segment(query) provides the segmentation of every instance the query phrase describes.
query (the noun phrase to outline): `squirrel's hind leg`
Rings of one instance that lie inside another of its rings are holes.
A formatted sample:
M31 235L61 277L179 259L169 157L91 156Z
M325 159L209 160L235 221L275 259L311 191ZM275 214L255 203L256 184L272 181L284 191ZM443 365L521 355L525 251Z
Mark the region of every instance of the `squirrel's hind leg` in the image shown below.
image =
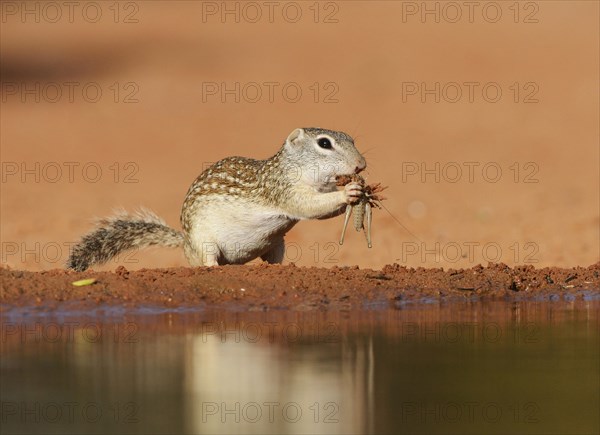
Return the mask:
M201 244L203 245L195 248L190 242L184 244L184 252L188 261L191 266L203 266L210 267L219 265L220 251L216 242L205 242Z
M265 261L271 264L281 264L283 261L285 250L285 243L283 238L280 239L271 247L272 248L259 257L264 261Z

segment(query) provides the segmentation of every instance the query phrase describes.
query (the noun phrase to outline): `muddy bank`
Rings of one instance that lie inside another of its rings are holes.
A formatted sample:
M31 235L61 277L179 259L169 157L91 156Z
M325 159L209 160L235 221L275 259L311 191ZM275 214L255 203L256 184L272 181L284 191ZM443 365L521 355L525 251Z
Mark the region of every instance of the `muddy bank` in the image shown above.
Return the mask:
M342 310L372 308L388 308L405 304L465 300L574 300L600 297L600 262L588 267L562 268L536 268L529 266L511 268L503 264L490 264L486 267L478 266L468 269L442 269L408 268L395 264L385 266L382 270L334 267L329 269L273 265L243 266L226 266L214 268L183 268L128 270L121 266L113 272L76 272L60 270L41 272L29 272L1 268L0 300L5 310L13 306L35 305L50 309L66 305L73 307L91 307L102 304L132 307L139 305L154 305L164 307L202 306L246 311L280 309L301 310ZM95 284L80 287L72 286L73 281L95 277Z

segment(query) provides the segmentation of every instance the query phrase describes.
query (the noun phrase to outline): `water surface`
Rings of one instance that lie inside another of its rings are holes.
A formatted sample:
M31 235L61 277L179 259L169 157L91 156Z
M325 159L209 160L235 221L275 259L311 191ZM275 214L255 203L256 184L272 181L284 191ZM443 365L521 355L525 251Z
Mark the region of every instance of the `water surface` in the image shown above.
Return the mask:
M544 302L437 304L355 312L211 312L196 310L167 311L147 308L135 311L107 308L86 312L19 310L5 310L2 316L1 413L2 433L441 433L599 433L599 301Z

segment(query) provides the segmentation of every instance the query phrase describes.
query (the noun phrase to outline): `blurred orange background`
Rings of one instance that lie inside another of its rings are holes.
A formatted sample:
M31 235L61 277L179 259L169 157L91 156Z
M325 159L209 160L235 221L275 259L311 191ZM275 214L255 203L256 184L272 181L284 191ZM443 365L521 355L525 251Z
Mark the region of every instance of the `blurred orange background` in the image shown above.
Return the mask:
M64 266L70 245L91 228L91 219L111 214L116 206L132 211L141 206L149 207L177 229L182 201L191 182L209 164L232 154L264 159L275 153L293 128L316 126L349 132L368 160L367 181L387 184L385 210L374 210L373 249L368 249L363 235L350 231L343 246L338 244L343 218L299 223L287 236L286 263L323 267L351 265L378 268L393 261L413 267L468 267L493 261L540 266L588 265L599 260L599 3L586 1L474 2L471 9L463 2L191 2L185 1L75 2L72 10L60 2L2 2L0 58L2 79L1 130L2 189L1 216L2 265L37 271ZM123 263L128 269L187 265L181 250L154 248L126 256L101 268L110 270Z

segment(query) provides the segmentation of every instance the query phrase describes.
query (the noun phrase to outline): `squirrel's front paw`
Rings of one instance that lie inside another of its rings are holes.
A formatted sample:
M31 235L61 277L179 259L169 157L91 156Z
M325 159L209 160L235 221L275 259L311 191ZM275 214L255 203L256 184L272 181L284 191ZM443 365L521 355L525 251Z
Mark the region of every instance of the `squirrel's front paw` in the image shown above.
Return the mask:
M363 186L356 182L352 182L344 186L345 200L346 204L356 204L363 195Z

